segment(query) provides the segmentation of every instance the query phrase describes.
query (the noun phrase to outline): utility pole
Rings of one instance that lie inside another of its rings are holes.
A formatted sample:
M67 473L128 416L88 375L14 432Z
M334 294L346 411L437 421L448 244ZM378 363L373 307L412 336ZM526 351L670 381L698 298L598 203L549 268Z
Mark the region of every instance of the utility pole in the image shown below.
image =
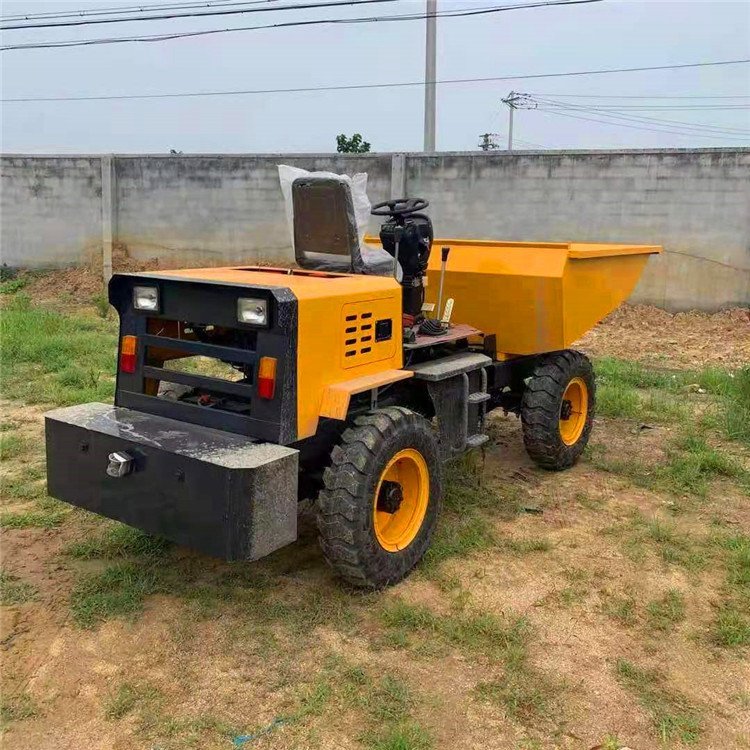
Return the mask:
M499 147L495 139L499 136L495 133L485 133L479 135L480 141L478 145L479 149L486 152L487 151L497 150Z
M507 98L500 100L509 107L508 140L507 149L510 153L513 149L513 131L514 109L535 109L538 105L529 95L511 91Z
M425 70L425 94L424 117L424 142L423 151L428 152L434 152L436 147L436 24L437 0L426 0L426 47Z

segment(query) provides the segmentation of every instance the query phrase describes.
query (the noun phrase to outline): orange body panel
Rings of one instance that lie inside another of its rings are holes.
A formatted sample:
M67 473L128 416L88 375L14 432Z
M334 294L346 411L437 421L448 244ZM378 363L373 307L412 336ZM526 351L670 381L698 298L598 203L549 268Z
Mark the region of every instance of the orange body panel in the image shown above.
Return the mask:
M608 244L507 242L458 239L434 239L428 270L427 302L436 303L439 289L442 246L451 248L445 277L443 299L454 298L453 321L468 324L496 337L498 356L534 354L566 348L626 299L634 288L650 255L661 252L661 247ZM366 237L368 243L379 244L378 238Z
M320 417L337 407L330 402L347 391L330 393L330 387L401 369L403 360L401 315L402 307L401 287L393 278L385 277L303 271L286 269L229 267L225 268L207 268L157 272L159 276L226 283L238 286L259 287L277 286L290 289L298 301L297 365L297 435L300 440L315 435ZM384 318L392 319L392 337L384 342L374 342L374 321ZM350 389L346 398L352 394L360 391ZM355 344L346 344L354 338ZM390 377L389 382L399 378Z

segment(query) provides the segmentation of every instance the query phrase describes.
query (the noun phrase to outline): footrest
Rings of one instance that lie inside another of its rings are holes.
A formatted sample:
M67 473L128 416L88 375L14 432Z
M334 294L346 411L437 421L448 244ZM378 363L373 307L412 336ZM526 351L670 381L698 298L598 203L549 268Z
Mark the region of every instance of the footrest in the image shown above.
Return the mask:
M414 374L415 379L429 381L441 381L465 373L470 372L491 364L491 358L481 353L467 352L448 356L443 358L413 365L407 369L411 370Z
M479 447L483 445L489 441L489 436L485 434L475 434L468 437L466 442L467 448L471 449Z
M483 403L490 400L491 397L489 393L483 392L470 393L468 397L469 403L474 404L478 404Z

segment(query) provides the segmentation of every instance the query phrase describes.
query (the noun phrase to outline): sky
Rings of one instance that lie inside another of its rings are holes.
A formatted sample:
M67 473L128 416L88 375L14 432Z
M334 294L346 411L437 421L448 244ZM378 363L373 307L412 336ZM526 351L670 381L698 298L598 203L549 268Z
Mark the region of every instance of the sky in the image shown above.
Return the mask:
M154 43L131 43L57 49L7 50L0 53L3 98L87 96L331 86L419 81L424 80L425 20L402 22L304 27L237 32ZM165 153L172 149L188 153L334 152L336 134L360 132L376 151L421 151L423 144L423 88L415 86L361 90L139 100L2 103L2 150L6 153ZM437 85L437 150L476 150L481 133L494 133L499 146L506 147L508 108L501 101L511 90L531 94L538 108L515 110L515 148L613 148L750 146L750 64L530 80ZM605 0L596 3L537 8L437 21L437 80L661 65L750 58L750 1L710 2ZM278 11L214 18L184 19L3 32L2 46L27 42L224 28L303 19L379 16L425 10L424 0L402 0L363 7ZM157 4L156 0L3 1L2 15ZM532 0L438 0L439 11L526 3ZM538 99L554 100L586 109L554 109ZM702 126L685 134L685 126L654 122L662 119ZM682 132L654 132L651 128L674 128ZM691 97L680 100L626 97ZM299 4L302 0L282 0L280 4Z

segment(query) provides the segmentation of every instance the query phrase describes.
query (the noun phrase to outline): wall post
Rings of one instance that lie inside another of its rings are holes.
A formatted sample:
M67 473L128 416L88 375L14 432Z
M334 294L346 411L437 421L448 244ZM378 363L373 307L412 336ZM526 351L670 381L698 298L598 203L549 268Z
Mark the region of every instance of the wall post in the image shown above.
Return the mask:
M404 153L393 153L391 159L391 199L402 198L407 197L406 186L406 157Z
M114 161L113 155L101 155L101 176L102 196L101 200L102 214L102 268L105 290L113 272L112 263L112 254L114 242L114 228L116 199L114 193L115 188Z

